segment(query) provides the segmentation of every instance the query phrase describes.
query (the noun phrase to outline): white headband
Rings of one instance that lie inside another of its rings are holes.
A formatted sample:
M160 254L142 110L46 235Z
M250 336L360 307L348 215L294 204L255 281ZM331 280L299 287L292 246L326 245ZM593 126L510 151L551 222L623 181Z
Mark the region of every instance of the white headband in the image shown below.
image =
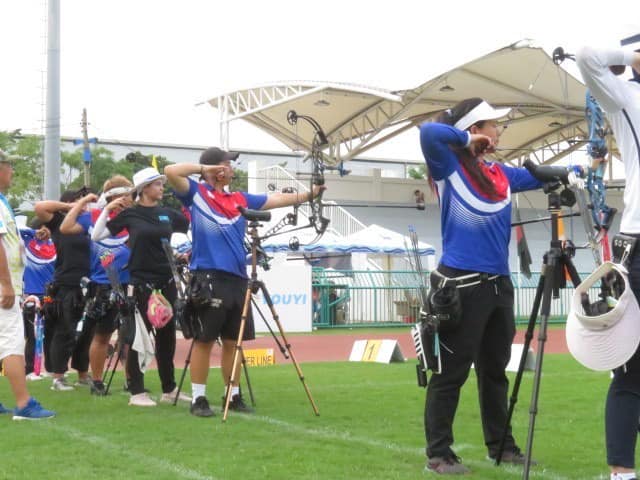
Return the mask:
M105 198L109 198L114 196L127 194L131 192L132 189L129 187L115 187L111 189L103 193L103 194Z
M98 208L103 208L107 205L107 201L110 197L127 194L131 193L132 189L131 187L115 187L102 193L96 203Z
M495 109L485 101L483 101L475 107L454 124L454 127L460 130L465 130L479 121L494 120L505 116L510 112L510 108Z

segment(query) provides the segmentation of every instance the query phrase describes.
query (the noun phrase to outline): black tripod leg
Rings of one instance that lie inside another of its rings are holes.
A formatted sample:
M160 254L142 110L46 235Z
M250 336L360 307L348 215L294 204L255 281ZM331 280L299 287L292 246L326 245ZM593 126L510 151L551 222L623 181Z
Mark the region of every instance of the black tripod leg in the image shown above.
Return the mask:
M118 347L115 363L114 361L113 367L110 373L108 383L106 384L105 391L105 395L108 395L110 387L112 383L117 366L121 359L123 355L123 352L125 347L124 343ZM105 374L107 373L106 371Z
M563 257L562 262L566 268L568 272L574 287L575 288L582 282L576 268L572 261L567 257Z
M551 302L554 285L554 280L557 269L562 267L559 261L559 254L552 249L548 256L548 263L545 270L545 278L541 308L541 318L538 336L538 347L539 351L536 360L530 408L530 414L529 425L525 455L525 461L523 469L523 479L528 480L529 478L535 423L537 413L539 392L544 351L547 335L547 327L550 314Z
M255 399L253 393L249 376L248 369L245 356L243 351L241 351L242 355L241 360L244 373L247 385L247 387L251 401L253 407L254 405L255 408Z
M116 349L109 343L107 348L108 350L108 359L107 364L103 373L102 380L103 384L105 382L108 374L111 368L113 360L116 355Z
M180 380L175 397L173 402L173 406L176 406L180 395L186 374L190 364L190 360L194 345L195 338L191 343L187 356L185 360L185 364Z
M264 322L280 351L284 357L284 358L289 359L288 354L285 348L281 343L273 330L259 307L252 297L252 303L258 313Z
M303 373L299 366L291 349L291 346L287 340L285 333L273 304L270 296L263 282L259 282L259 286L263 294L263 296L271 312L273 319L277 326L286 348L297 372L299 378L310 402L313 410L316 416L319 416L319 411L314 401L310 391L305 381Z
M515 406L518 400L518 396L522 378L524 373L529 348L532 340L538 313L543 294L545 279L545 275L541 274L539 279L527 328L524 339L524 344L510 399L508 412L504 427L503 434L497 454L495 459L496 465L500 465L505 445Z

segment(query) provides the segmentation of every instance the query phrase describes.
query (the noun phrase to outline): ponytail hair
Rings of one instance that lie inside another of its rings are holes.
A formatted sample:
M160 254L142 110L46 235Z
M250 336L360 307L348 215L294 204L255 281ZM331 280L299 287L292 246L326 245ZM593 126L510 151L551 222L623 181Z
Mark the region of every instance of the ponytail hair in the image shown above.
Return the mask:
M491 197L496 194L494 184L485 176L480 167L476 158L472 156L467 148L452 148L463 167L473 181L478 185L482 192ZM453 126L461 119L481 103L483 99L478 97L474 97L460 101L454 106L441 112L436 118L435 122ZM430 187L433 191L433 179L430 171L428 177ZM484 121L480 121L473 124L480 128L484 125Z

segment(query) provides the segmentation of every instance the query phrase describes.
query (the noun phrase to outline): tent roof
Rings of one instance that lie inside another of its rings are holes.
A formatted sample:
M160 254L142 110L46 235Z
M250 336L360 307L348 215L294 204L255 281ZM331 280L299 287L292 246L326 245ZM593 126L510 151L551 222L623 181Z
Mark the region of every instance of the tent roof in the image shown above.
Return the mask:
M208 103L221 110L222 124L238 119L242 119L269 133L292 149L310 151L314 133L310 126L300 120L294 127L287 122L287 114L290 110L313 117L322 127L330 143L326 153L328 162L335 164L342 160L349 160L384 141L433 117L463 99L475 96L481 97L498 107L511 107L512 111L504 124L508 126L501 139L498 157L507 161L529 155L541 163L551 163L580 147L587 136L587 128L584 118L585 86L554 63L543 49L532 46L531 41L521 41L498 50L439 75L412 89L392 91L347 84L319 82L296 82L272 84L234 92L211 99Z
M409 238L394 231L372 224L364 229L346 237L339 237L329 232L325 233L315 244L301 246L301 251L306 253L317 252L362 253L384 255L407 255L407 246L411 244ZM264 250L271 252L290 252L288 235L284 235L282 238L273 238L266 240L263 244ZM424 242L418 242L418 255L435 255L434 247ZM302 236L301 240L306 240L306 237Z

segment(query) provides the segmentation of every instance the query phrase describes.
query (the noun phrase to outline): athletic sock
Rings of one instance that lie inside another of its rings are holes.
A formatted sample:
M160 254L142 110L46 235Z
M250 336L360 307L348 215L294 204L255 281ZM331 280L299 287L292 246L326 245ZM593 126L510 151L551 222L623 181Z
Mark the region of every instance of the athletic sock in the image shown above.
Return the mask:
M635 472L630 472L628 473L612 473L610 479L613 480L635 480L636 476Z
M233 398L234 395L239 395L240 392L239 387L240 386L233 386L231 390L231 397ZM224 395L225 399L228 391L228 385L225 385Z
M206 396L206 385L204 384L198 384L192 383L192 403L195 403L196 399L201 396Z

